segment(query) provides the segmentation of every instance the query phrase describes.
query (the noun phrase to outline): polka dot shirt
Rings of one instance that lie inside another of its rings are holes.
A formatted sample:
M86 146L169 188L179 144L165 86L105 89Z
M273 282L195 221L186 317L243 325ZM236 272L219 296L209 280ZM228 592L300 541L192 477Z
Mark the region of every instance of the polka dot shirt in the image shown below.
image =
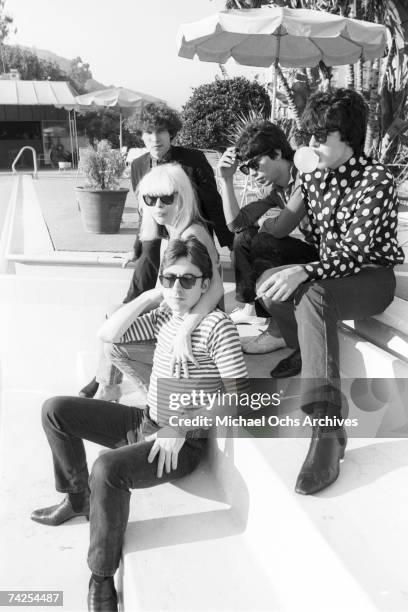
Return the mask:
M343 277L358 273L364 265L373 264L389 267L404 262L404 254L397 241L398 203L393 176L383 165L363 156L358 158L352 157L344 164L334 170L324 169L301 175L301 184L308 217L312 228L311 240L319 252L320 261L305 264L304 268L311 279L322 279Z

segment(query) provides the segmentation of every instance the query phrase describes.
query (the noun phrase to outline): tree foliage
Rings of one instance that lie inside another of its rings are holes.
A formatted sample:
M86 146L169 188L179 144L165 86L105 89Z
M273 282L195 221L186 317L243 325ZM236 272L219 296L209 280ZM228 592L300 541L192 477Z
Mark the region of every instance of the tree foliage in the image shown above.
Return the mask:
M92 74L89 63L84 63L81 58L82 57L78 56L71 60L70 67L68 74L69 79L76 90L79 94L86 93L86 82L92 78Z
M271 109L269 97L264 87L255 81L251 81L243 77L236 77L229 79L216 79L211 83L202 85L193 89L193 94L184 106L182 111L183 127L178 137L178 142L183 145L201 148L222 149L228 145L227 135L231 127L231 117L240 114L249 114L254 112L265 117L269 117Z
M8 35L11 27L13 23L13 18L5 12L5 0L0 0L0 46Z
M49 79L58 81L63 80L67 80L67 74L60 68L56 62L40 59L36 53L18 46L12 45L4 45L3 50L3 59L5 71L8 72L12 69L17 69L23 80L45 80Z

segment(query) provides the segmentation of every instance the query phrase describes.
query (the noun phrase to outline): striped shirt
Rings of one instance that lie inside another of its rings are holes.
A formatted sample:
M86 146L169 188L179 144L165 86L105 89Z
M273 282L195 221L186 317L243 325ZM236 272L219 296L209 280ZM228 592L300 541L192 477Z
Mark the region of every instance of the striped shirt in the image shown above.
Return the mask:
M216 309L205 317L191 335L192 350L199 365L198 367L189 362L188 366L189 378L184 378L181 371L181 378L168 377L174 339L184 319L172 311L164 302L160 307L136 318L119 342L123 343L158 339L153 359L153 366L149 386L147 400L151 418L162 427L168 425L170 416L176 413L169 406L169 393L187 393L195 389L214 394L223 387L221 379L240 379L248 376L237 329L232 321L223 311ZM182 412L193 409L193 405L183 406ZM199 408L206 407L201 402Z

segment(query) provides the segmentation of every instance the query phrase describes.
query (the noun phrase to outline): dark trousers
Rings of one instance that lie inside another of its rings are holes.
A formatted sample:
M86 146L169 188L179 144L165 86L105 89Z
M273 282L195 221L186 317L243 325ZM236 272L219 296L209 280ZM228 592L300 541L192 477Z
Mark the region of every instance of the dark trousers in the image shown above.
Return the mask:
M266 270L271 268L294 263L307 263L318 259L318 253L314 247L303 241L292 237L277 238L265 232L258 232L257 228L251 227L235 235L233 246L236 287L236 298L238 302L251 303L256 299L255 286L257 278Z
M142 409L109 402L73 397L55 397L44 402L42 414L43 426L51 448L54 467L56 489L61 492L76 493L88 490L88 472L83 439L111 448L98 457L94 464L89 480L90 494L90 541L88 564L93 573L103 576L110 576L114 574L119 564L125 530L127 525L129 512L130 489L151 487L177 479L192 472L198 465L206 446L206 439L186 439L178 457L178 468L167 474L164 469L162 478L157 478L157 456L153 464L146 461L154 441L143 441L144 436L156 432L158 427ZM130 444L133 440L141 440Z
M264 301L264 306L277 323L288 346L295 348L300 347L302 362L302 381L301 404L303 412L311 414L322 407L335 415L341 412L340 370L339 365L339 345L337 323L342 320L357 320L383 312L393 300L395 289L395 277L392 269L380 267L368 267L353 276L304 283L298 287L289 301L284 302ZM270 275L266 274L258 281L261 282Z
M134 271L128 291L123 303L127 303L131 301L143 292L155 287L158 275L160 263L160 249L161 239L140 242L138 238L135 245L135 251L138 258L135 263Z

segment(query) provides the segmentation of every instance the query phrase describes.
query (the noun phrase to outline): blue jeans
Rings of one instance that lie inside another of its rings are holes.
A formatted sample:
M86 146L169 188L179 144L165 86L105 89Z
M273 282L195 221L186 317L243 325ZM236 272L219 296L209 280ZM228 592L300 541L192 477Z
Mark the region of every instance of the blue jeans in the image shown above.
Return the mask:
M206 447L206 438L186 438L179 454L177 468L169 473L164 472L161 478L157 479L157 457L153 463L148 463L147 459L154 441L144 441L144 437L156 432L160 427L149 418L148 411L138 408L96 400L62 396L49 399L43 405L42 417L43 425L52 452L56 489L61 492L78 493L88 491L88 480L91 493L90 502L90 543L88 557L88 564L92 572L101 576L113 576L119 565L124 535L128 520L131 489L150 487L175 480L192 472L198 465ZM108 447L112 450L102 453L95 462L89 478L83 439Z

